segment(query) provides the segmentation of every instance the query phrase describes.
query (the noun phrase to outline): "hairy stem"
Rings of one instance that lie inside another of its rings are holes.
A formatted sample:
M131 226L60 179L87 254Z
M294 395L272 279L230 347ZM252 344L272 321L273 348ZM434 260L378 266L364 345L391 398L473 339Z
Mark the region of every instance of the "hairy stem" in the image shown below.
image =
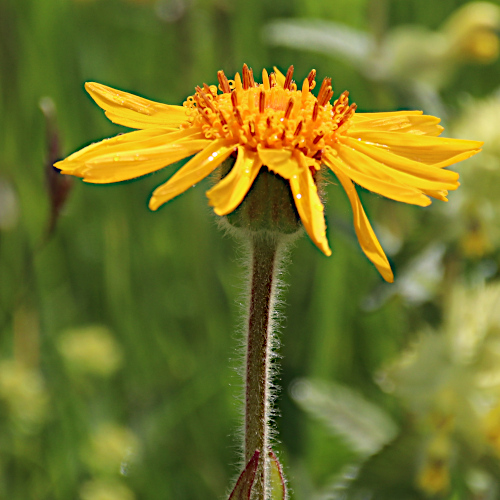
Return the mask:
M273 313L276 291L276 277L279 261L279 240L262 235L255 235L252 239L251 273L251 283L248 321L245 382L245 436L244 451L246 464L250 460L257 449L261 452L261 461L255 482L253 498L257 500L266 500L268 487L268 468L269 428L271 387L270 372L270 360L272 356L273 338Z

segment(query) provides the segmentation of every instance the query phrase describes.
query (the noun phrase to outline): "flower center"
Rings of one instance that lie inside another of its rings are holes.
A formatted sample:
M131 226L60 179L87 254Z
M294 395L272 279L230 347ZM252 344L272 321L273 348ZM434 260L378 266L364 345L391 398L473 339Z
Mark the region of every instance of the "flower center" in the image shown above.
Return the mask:
M244 64L241 78L237 72L234 80L228 80L222 70L218 72L220 95L215 85L196 88L196 93L184 102L189 118L185 128L199 127L207 139L225 138L246 146L254 150L259 146L267 148L288 149L297 148L310 157L319 156L326 145L333 145L336 141L336 134L340 127L344 126L354 114L357 105L348 103L348 91L343 92L331 105L330 100L333 95L330 78L325 78L316 98L311 92L315 85L316 70L312 70L304 81L300 92L292 78L294 66L290 67L282 83L283 75L270 74L264 69L262 74L263 84L255 83L252 70Z

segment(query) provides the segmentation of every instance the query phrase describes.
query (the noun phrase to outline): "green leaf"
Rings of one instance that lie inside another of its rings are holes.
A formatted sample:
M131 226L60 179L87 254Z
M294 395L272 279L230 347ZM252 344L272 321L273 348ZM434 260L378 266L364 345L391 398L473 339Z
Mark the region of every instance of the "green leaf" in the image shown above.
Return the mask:
M250 498L251 492L259 462L259 457L260 453L257 449L254 454L239 477L233 490L230 495L228 500L249 500Z
M282 467L277 457L271 449L268 453L270 460L270 478L271 500L286 500L288 497L287 493L286 482L283 474Z
M299 406L313 417L323 422L335 434L341 436L354 452L361 458L366 458L379 451L397 435L397 427L387 412L377 405L365 399L361 394L350 388L339 384L317 380L299 379L292 388L292 397Z

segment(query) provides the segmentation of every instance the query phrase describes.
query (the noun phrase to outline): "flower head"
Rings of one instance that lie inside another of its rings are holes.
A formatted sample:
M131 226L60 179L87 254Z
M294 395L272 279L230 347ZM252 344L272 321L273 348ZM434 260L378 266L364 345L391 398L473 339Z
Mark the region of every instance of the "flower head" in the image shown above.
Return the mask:
M430 205L429 196L446 201L447 191L458 188L458 174L443 168L478 153L481 142L436 137L443 131L438 118L423 115L421 111L407 111L380 113L355 113L357 105L348 103L348 91L332 103L333 92L330 78L324 78L316 97L311 91L315 86L315 70L311 71L299 90L292 79L293 67L284 75L277 70L270 74L262 70L262 85L255 82L252 70L245 65L241 76L237 73L234 80L228 80L222 71L218 72L219 86L204 84L180 106L160 104L95 83L86 83L86 89L111 121L138 130L90 145L55 165L62 173L80 176L87 182L108 183L126 180L150 173L188 157L193 156L176 174L154 191L149 206L154 210L209 175L232 154L237 158L230 172L206 193L216 214L223 216L231 213L241 204L263 167L288 181L298 215L311 239L327 255L331 254L327 239L323 205L317 191L315 174L325 166L334 172L347 194L354 212L354 226L362 249L387 281L394 280L390 266L364 211L353 183L397 201L423 206Z

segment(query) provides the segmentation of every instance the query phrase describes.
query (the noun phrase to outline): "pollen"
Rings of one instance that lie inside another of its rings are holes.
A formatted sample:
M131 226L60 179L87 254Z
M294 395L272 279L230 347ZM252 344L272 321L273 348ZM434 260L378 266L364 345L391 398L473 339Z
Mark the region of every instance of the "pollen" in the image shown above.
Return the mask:
M344 92L336 101L331 102L333 94L330 78L325 78L320 87L317 98L311 91L315 88L316 71L312 70L302 84L299 91L293 79L294 69L291 65L286 74L262 72L262 84L256 83L251 69L244 65L241 76L238 72L233 80L229 80L222 70L218 72L219 87L205 85L196 88L196 92L183 103L187 110L188 120L182 127L188 129L200 129L207 140L226 139L233 140L256 152L258 147L293 150L297 149L311 157L320 155L325 146L333 146L337 141L337 134L341 128L345 129L356 110L356 105L348 103L348 92ZM281 80L282 86L276 83Z

